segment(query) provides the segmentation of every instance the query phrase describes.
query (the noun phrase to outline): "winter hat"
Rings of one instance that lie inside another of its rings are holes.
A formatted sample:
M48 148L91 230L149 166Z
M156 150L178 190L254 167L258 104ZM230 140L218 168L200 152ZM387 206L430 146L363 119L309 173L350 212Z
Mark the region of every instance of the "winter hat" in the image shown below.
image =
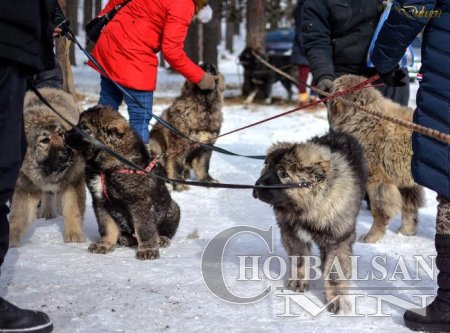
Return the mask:
M204 24L209 22L212 18L213 17L213 13L212 8L208 5L207 5L201 9L197 14L197 18L200 22Z

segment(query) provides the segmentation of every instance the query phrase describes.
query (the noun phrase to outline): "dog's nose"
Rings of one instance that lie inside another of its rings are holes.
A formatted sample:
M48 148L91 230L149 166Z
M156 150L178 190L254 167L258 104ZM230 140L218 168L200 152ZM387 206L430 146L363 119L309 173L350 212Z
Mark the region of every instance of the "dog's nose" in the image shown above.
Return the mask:
M217 75L217 71L216 67L212 64L208 63L206 63L203 65L203 70L204 68L205 72L207 72L213 75Z

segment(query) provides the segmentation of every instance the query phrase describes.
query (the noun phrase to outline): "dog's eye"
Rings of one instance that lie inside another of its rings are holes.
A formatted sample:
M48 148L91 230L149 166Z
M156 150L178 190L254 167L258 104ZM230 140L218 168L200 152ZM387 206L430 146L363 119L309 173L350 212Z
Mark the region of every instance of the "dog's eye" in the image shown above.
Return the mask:
M287 171L282 169L280 170L279 171L279 177L282 178L288 178L289 176L287 172L285 172Z
M40 144L41 143L46 145L50 143L50 139L48 138L44 138L40 140Z
M324 180L325 176L324 178L324 175L320 174L315 174L315 180L319 182Z

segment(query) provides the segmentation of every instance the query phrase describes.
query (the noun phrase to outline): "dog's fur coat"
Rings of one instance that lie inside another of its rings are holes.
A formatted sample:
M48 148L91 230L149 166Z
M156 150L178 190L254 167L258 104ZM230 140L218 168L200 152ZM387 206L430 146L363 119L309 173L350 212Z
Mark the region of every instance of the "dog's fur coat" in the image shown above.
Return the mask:
M140 260L159 259L159 248L168 246L177 229L180 218L179 206L172 199L163 181L154 177L130 173L124 174L116 171L130 168L106 152L95 147L71 130L68 139L69 144L82 152L86 162L86 183L92 195L93 205L99 228L101 239L89 246L89 251L95 253L106 253L112 251L116 245L138 245L136 256ZM105 107L94 107L83 112L80 117L79 127L116 152L144 169L149 165L151 159L144 144L125 119L115 110ZM159 166L155 166L150 173L164 177L164 173Z
M39 202L43 205L44 216L53 217L54 213L53 202L62 208L65 226L64 235L64 242L84 242L82 225L85 209L84 162L79 153L74 151L65 144L65 133L70 127L52 111L32 92L28 92L25 97L24 110L24 118L25 130L28 146L24 160L17 180L12 202L10 221L10 247L18 246L27 226L35 220ZM74 123L78 122L79 110L73 97L62 90L50 88L44 88L39 91L62 115Z
M362 149L354 138L343 133L331 132L325 136L313 138L305 143L275 143L267 152L266 161L257 185L273 185L287 183L311 182L314 188L296 188L279 190L263 189L254 189L254 197L272 205L279 225L283 244L289 256L299 256L297 266L297 279L290 279L287 284L287 288L299 292L304 292L310 287L306 277L305 264L303 256L310 256L311 243L315 242L319 247L322 261L322 269L324 276L330 279L324 279L326 300L330 303L329 310L336 313L346 309L345 299L341 298L339 302L330 302L338 295L343 293L348 281L338 281L338 276L330 271L334 260L338 259L347 280L351 275L351 262L352 248L356 235L355 228L357 215L365 192L366 174Z
M365 242L375 242L382 238L391 219L400 212L402 213L402 225L398 232L405 235L412 235L416 233L418 218L418 208L423 204L423 188L414 182L411 172L412 145L411 141L412 131L387 121L375 117L361 110L346 105L339 101L331 101L328 106L328 116L331 128L353 135L363 147L367 163L368 177L367 189L374 221L370 231L359 239ZM375 110L403 120L412 121L413 110L403 106L383 97L379 91L372 87L368 87L343 97L357 104L367 106ZM345 75L335 80L332 93L342 91L363 81L365 78L352 75Z
M219 135L223 119L222 111L224 84L223 76L217 72L213 65L204 65L205 70L218 77L215 89L211 91L202 91L196 85L186 81L183 86L181 94L168 109L163 112L161 117L183 133L195 141L200 142L207 140L207 143L213 145L216 140L212 139ZM192 147L192 143L172 132L157 122L150 131L150 146L151 152L157 155L165 153L162 161L169 179L183 179L189 174L189 170L193 169L198 180L208 182L216 181L209 175L209 167L212 151L201 147ZM177 191L189 189L187 185L174 183L173 188Z

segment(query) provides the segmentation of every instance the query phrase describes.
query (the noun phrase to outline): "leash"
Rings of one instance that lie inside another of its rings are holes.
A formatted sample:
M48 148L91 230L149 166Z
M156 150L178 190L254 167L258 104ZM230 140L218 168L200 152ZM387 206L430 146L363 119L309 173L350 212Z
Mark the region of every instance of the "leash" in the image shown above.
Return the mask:
M178 183L193 186L211 188L247 189L271 189L276 190L298 188L302 188L313 189L317 183L309 182L290 183L274 185L254 185L242 184L220 183L213 183L194 181L190 181L179 179L166 178L150 172L127 159L93 137L91 136L74 124L55 109L39 91L29 79L28 81L30 88L45 105L49 108L71 127L75 130L75 132L87 140L90 144L114 157L120 161L136 170L136 174L143 176L147 176L154 177L163 181L166 182ZM152 164L152 169L159 160L155 157L150 163L149 168ZM103 177L102 182L107 181Z
M142 108L145 108L136 97L127 91L119 84L110 78L110 77L106 71L90 53L84 48L81 45L67 24L63 26L61 34L69 40L76 44L78 47L94 65L101 73L104 76L110 80L122 93L130 98L138 105ZM165 120L155 114L151 114L156 120L158 122L172 132L195 145L198 145L204 148L224 154L228 155L233 156L243 157L253 159L264 160L266 156L262 155L244 155L232 152L222 148L204 143L198 142L192 139Z
M448 144L450 144L450 135L431 128L416 124L412 122L394 117L375 110L367 106L362 106L346 99L341 96L337 96L335 99L345 104L356 108L372 115L376 117L393 123L416 132ZM252 50L252 54L267 67L298 85L301 84L309 88L323 96L330 97L332 94L310 85L305 82L298 81L290 75L280 70L268 62ZM371 78L376 78L375 82L380 77L376 75Z

